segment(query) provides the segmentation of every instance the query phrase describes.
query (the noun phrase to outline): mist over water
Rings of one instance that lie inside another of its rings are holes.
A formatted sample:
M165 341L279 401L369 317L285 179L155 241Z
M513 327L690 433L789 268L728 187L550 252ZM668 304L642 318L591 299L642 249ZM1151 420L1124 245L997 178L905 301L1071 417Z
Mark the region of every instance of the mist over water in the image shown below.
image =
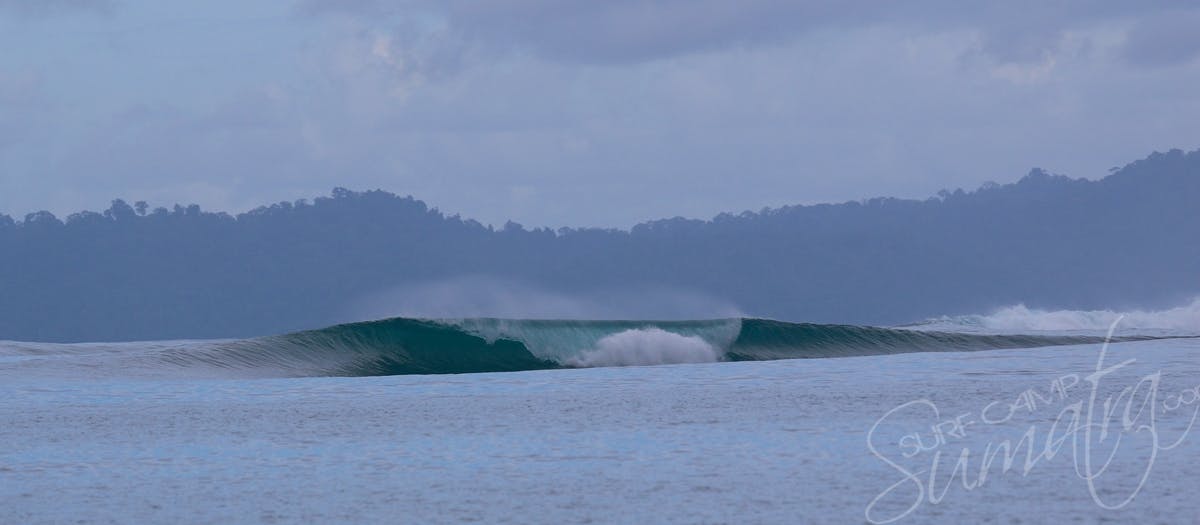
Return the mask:
M960 330L973 330L1002 333L1053 332L1104 332L1114 325L1117 333L1172 334L1200 335L1200 297L1187 304L1158 311L1135 310L1125 311L1101 310L1050 310L1031 308L1021 304L1000 308L988 314L959 316L945 316L910 325L914 328Z
M345 318L351 321L399 317L424 318L592 319L705 319L741 317L746 314L735 304L701 292L680 288L657 285L617 287L569 292L557 291L517 280L477 275L410 284L367 295L350 302Z

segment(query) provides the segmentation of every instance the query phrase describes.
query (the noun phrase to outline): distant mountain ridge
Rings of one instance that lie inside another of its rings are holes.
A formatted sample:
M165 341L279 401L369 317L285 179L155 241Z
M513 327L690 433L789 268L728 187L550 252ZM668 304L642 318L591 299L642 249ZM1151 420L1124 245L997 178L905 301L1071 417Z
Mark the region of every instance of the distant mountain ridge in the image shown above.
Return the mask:
M19 221L0 214L0 340L85 341L249 336L320 327L345 320L347 304L380 290L464 276L481 276L533 285L569 296L613 288L661 287L693 291L732 302L748 315L812 322L895 324L940 315L968 314L1010 304L1073 309L1155 307L1181 303L1200 294L1200 151L1171 150L1136 161L1099 180L1073 179L1036 169L1016 183L943 193L923 201L887 198L719 215L710 220L674 218L645 222L630 229L526 229L512 222L498 229L442 213L413 198L380 191L356 192L339 188L329 197L273 205L237 215L205 212L196 206L151 209L117 200L107 211L74 213L64 221L47 212L31 213Z

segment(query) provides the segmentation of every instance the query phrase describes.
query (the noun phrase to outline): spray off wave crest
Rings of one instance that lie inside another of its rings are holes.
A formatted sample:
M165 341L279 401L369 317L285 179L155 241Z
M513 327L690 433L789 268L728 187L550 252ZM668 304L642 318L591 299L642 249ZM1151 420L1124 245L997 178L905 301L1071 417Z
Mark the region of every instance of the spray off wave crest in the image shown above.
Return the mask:
M1076 335L1004 335L797 323L751 318L681 321L600 321L472 319L441 320L394 318L377 321L345 324L322 329L243 340L74 345L0 344L0 375L13 376L61 373L85 377L120 376L302 377L309 376L359 376L495 372L572 368L839 357L944 351L963 351L1099 343L1104 337ZM1126 336L1118 340L1150 339L1143 336Z
M1130 333L1164 335L1200 335L1200 297L1186 305L1158 311L1135 310L1123 312L1108 310L1049 310L1029 308L1022 304L1001 308L990 314L983 315L947 316L932 319L911 326L915 328L938 330L1015 333L1020 332L1091 332L1102 333L1115 323L1117 333Z

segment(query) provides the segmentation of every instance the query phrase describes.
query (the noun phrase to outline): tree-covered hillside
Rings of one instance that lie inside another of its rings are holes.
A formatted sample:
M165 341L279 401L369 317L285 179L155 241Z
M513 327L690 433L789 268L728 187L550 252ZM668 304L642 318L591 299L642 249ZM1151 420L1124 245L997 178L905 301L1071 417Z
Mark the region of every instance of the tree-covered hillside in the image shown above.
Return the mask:
M335 188L331 197L267 206L240 215L206 212L194 206L155 209L118 200L104 213L80 212L62 220L44 211L15 220L0 214L0 340L81 341L250 336L345 322L347 305L379 290L463 276L481 276L531 285L569 295L613 288L664 287L726 299L748 314L801 321L891 324L937 315L978 312L1006 304L1069 308L1157 307L1187 300L1200 292L1200 151L1156 153L1094 182L1033 171L1016 183L943 193L924 201L883 198L838 204L785 207L698 220L676 218L643 223L629 230L527 229L512 223L496 228L431 209L421 201L380 191L356 192Z

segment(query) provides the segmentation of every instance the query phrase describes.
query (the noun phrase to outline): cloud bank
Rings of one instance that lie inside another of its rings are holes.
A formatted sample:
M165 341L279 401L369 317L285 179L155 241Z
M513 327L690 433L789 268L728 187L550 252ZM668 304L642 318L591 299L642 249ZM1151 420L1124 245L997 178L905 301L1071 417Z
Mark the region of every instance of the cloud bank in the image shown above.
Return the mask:
M0 56L0 186L0 212L18 215L39 209L63 212L102 207L114 196L168 205L177 201L237 212L263 202L323 195L330 187L377 188L412 194L438 206L495 224L627 226L644 219L677 215L705 217L724 211L878 196L924 197L943 189L1014 180L1034 166L1088 178L1154 150L1193 149L1200 132L1200 103L1190 86L1200 85L1199 8L1186 1L1009 3L666 0L639 2L305 0L276 6L219 0L187 7L140 0L117 3L77 0L32 3L0 0L0 45L21 51Z

